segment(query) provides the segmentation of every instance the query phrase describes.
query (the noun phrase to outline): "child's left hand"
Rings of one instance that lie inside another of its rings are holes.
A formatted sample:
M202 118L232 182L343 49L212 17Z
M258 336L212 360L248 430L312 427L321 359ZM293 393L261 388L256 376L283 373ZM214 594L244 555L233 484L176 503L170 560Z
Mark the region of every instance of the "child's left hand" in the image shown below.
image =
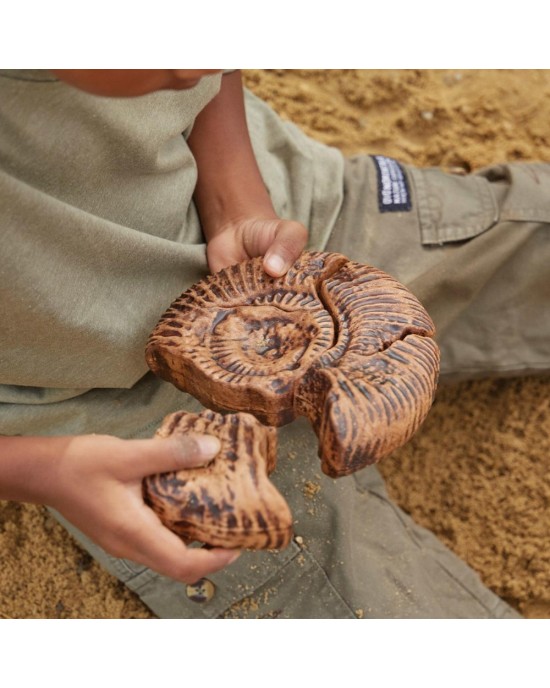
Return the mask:
M306 227L299 222L281 219L275 216L267 218L254 217L228 222L218 230L207 244L207 258L210 269L213 273L231 265L253 257L264 256L263 266L265 271L273 277L279 277L285 274L298 257L306 245L308 234Z

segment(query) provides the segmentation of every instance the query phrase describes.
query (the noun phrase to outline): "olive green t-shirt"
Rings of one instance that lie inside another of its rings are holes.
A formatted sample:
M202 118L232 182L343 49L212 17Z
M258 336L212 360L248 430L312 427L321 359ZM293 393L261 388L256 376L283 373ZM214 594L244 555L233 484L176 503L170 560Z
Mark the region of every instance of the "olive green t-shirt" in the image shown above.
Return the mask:
M0 71L0 326L0 434L108 432L126 436L146 435L162 416L189 400L148 374L143 354L148 335L171 300L207 273L204 239L192 197L197 177L196 163L186 141L198 113L219 91L222 75L208 76L189 91L164 91L133 98L110 98L91 95L64 84L46 70ZM294 124L284 122L264 103L246 91L246 110L252 142L265 183L279 215L302 222L310 229L310 246L323 249L342 205L344 161L341 152L308 139Z

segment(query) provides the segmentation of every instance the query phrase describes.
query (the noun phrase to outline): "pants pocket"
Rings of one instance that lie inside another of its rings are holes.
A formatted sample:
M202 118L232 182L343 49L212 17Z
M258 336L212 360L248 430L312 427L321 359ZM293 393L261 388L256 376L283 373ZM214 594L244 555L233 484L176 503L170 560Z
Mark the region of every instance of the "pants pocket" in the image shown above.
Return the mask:
M462 176L447 173L435 168L420 169L408 168L416 190L418 215L421 231L421 241L424 246L439 245L471 239L483 233L501 221L550 223L550 163L519 163L496 165L485 168L474 174Z
M474 175L462 176L450 174L431 168L424 169L408 168L416 190L417 209L421 231L421 240L423 245L441 245L445 243L461 241L475 237L493 226L499 219L499 207L490 183L485 177Z
M507 190L501 204L500 215L501 221L516 221L546 223L550 223L550 163L519 163L518 164L498 165L482 169L478 173L481 177L490 182L492 187L502 186Z

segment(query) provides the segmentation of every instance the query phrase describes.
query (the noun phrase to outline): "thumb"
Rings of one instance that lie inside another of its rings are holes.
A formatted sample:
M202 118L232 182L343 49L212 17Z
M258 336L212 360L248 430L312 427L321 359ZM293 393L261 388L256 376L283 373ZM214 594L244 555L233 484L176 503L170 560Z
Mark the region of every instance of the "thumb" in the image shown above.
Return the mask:
M266 252L263 264L266 272L273 277L279 277L284 275L298 258L306 244L308 236L308 232L305 226L298 222L283 220L279 222L271 244L269 248Z
M126 464L128 478L141 478L145 476L160 473L204 466L208 464L217 454L221 447L220 441L212 435L197 435L190 434L164 438L157 438L142 440L126 440Z

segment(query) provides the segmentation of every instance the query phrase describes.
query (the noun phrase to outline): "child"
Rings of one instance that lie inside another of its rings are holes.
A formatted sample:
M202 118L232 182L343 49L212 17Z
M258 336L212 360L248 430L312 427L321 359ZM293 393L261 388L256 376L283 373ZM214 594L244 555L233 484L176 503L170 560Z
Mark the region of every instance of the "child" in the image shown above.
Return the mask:
M201 74L196 70L75 71L10 73L0 79L0 194L2 201L4 312L0 398L4 405L1 421L0 497L50 504L72 533L114 574L125 580L159 616L214 617L234 613L235 602L253 596L255 614L267 616L348 618L365 611L365 616L515 616L513 611L481 585L474 573L388 501L378 472L373 467L338 482L324 479L314 510L304 503L300 487L319 471L315 439L305 423L297 422L279 431L281 461L275 478L294 512L298 539L282 552L247 553L228 567L236 553L184 547L141 501L140 484L144 475L208 460L217 451L216 441L195 437L179 445L147 439L167 413L180 408L198 411L198 403L147 373L142 354L149 332L172 299L206 273L205 251L211 271L250 256L263 255L266 272L283 275L304 246L337 251L390 272L418 294L437 324L445 376L522 373L547 369L549 332L543 317L549 284L547 275L550 172L548 164L496 167L469 178L409 168L382 156L345 159L336 151L311 141L246 93L246 121L239 73ZM285 461L291 447L300 461Z

